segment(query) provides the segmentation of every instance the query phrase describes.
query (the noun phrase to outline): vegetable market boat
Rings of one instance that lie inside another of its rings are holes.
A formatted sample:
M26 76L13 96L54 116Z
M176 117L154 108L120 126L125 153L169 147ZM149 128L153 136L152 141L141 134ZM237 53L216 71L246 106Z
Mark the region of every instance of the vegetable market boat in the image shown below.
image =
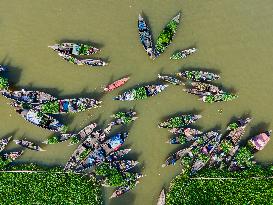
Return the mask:
M26 140L13 140L15 143L19 145L28 149L30 149L36 151L46 151L34 143Z
M132 174L133 174L133 179L132 177L129 177L127 180L127 184L129 185L125 186L122 186L117 188L113 193L110 198L110 199L112 198L116 198L124 194L132 189L139 183L139 180L142 176L143 178L143 175L139 173L131 173L130 172L130 176L132 176Z
M192 82L191 84L192 88L184 89L183 90L191 94L197 95L200 96L213 95L213 96L219 93L220 93L224 92L218 87L214 85L206 83L200 82Z
M54 44L53 46L47 46L55 51L66 54L67 55L90 55L95 53L101 50L95 47L83 44L71 43L67 42L69 43Z
M10 137L6 138L0 140L0 152L2 152L8 144L10 141L12 137L11 135Z
M66 141L72 137L72 135L68 134L62 134L60 135L54 135L50 137L50 138L43 142L41 143L46 144L55 144L60 143Z
M178 25L180 21L180 13L172 19L166 26L162 31L157 39L155 47L154 52L155 57L157 57L164 52L166 48L170 45L176 33L178 26Z
M267 144L269 142L271 133L272 133L272 130L269 130L269 131L261 133L258 135L252 138L248 141L248 144L252 151L255 152L259 151L264 149L264 148Z
M196 52L198 50L195 48L189 48L191 49L187 49L175 52L170 58L171 59L177 60L180 59L186 58L190 55Z
M199 130L187 127L188 128L182 127L178 128L174 128L167 130L170 132L174 134L182 134L187 136L194 135L198 135L204 133L200 131Z
M143 17L139 14L138 22L138 26L139 36L141 42L145 50L151 59L155 58L154 57L153 48L153 42L151 33L149 28Z
M121 150L110 153L106 158L106 161L110 162L119 160L120 159L124 157L124 155L128 154L131 150L132 149L123 149L125 150Z
M64 171L71 171L75 169L80 162L82 160L87 157L90 152L100 147L100 143L104 141L106 137L106 134L102 131L104 130L99 130L95 132L94 132L85 139L77 148L71 156L65 166Z
M176 136L170 139L167 143L172 144L184 144L188 142L190 142L197 139L199 135L200 135L204 133L200 131L195 129L190 128L186 128L184 129L182 128L180 129L181 131L178 136Z
M111 162L111 165L115 166L117 169L123 172L127 171L131 169L136 166L139 162L134 160L122 160L118 161L115 161Z
M43 104L41 104L35 107L35 110L37 110L45 114L56 114L69 113L73 113L87 110L88 109L99 107L101 101L98 101L94 99L86 98L75 98L73 99L66 99L50 101Z
M95 123L91 123L91 124L82 129L81 131L76 134L62 134L63 136L68 135L70 135L71 141L69 145L73 145L78 143L82 140L86 138L86 137L91 135L96 127L97 127L97 124Z
M108 65L107 63L99 59L79 59L75 57L68 55L67 55L63 53L59 53L57 54L65 60L73 64L80 65L97 66L104 66Z
M163 75L158 74L158 78L174 85L181 85L185 84L183 83L178 79L171 76L165 75L161 76Z
M221 93L213 94L207 94L203 96L200 97L200 100L207 103L220 102L224 101L225 102L233 100L237 98L238 98L238 96L234 94L226 92L219 92Z
M49 94L44 92L38 91L27 91L23 89L19 91L6 91L2 92L2 95L7 98L10 99L14 100L18 102L25 103L33 105L36 105L41 104L50 101L58 100L56 98Z
M161 190L160 195L157 202L157 205L165 205L165 198L166 200L165 191L163 188L162 191Z
M203 145L203 146L210 140L218 136L219 134L219 133L214 131L210 131L210 132L205 133L199 137L197 139L190 147L182 149L176 152L169 157L162 166L163 167L171 165L175 165L176 161L178 160L184 156L192 152L190 151L198 147Z
M127 77L120 79L108 85L104 88L104 91L109 92L118 88L125 84L130 78L131 77Z
M120 95L114 98L114 100L127 101L137 100L141 99L145 99L149 97L154 96L163 91L168 85L161 84L157 84L155 85L148 85L132 89L132 90L127 91Z
M197 82L207 82L216 80L220 78L220 76L214 73L205 71L191 70L187 70L177 73L177 76L190 80Z
M195 122L202 117L201 115L189 114L185 114L187 115L182 115L170 118L163 122L159 123L158 127L161 128L179 128L184 127Z
M125 140L128 136L128 133L119 133L111 137L103 143L98 146L95 150L88 153L86 157L84 157L80 164L79 164L75 170L77 172L79 172L97 165L105 161L106 160L106 156L110 154L110 153L118 150L122 145L125 141Z
M56 132L66 132L67 127L59 122L58 120L50 116L37 111L32 109L26 109L21 107L21 105L15 102L10 103L10 105L14 107L15 107L16 112L21 115L24 119L33 124L42 128L50 130Z

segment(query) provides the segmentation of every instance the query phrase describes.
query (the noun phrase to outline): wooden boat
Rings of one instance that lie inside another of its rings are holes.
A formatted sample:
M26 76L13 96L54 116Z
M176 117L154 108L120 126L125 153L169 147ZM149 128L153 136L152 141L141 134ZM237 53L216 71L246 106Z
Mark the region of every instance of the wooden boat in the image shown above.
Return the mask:
M131 150L132 149L125 149L123 150L119 150L111 153L106 157L106 161L110 162L119 160L120 159L124 157L124 155L128 154Z
M226 92L220 92L222 93L212 94L207 94L203 96L201 96L199 100L200 100L207 103L221 102L223 101L225 102L233 100L237 98L238 98L238 96L234 94Z
M158 74L158 78L162 80L172 84L175 85L181 85L185 84L183 83L179 80L178 79L171 76L166 75L162 76L163 75Z
M21 115L24 119L33 124L42 128L50 130L56 132L66 132L67 127L59 122L58 120L48 115L44 114L32 109L25 109L20 106L22 105L15 103L17 102L13 102L9 104L14 107L15 107L16 112Z
M178 136L175 136L168 141L169 144L184 144L188 142L190 142L197 139L199 135L203 134L204 133L200 131L195 129L189 128L184 128L186 129L181 128L181 134L180 132Z
M187 70L177 73L177 76L190 80L197 82L207 82L216 80L220 78L220 76L214 73L205 71L193 70Z
M190 153L191 151L192 150L207 143L209 140L214 138L219 135L219 133L214 131L210 131L210 132L205 133L198 138L190 147L179 150L173 154L169 157L167 159L163 165L161 166L163 167L171 165L175 165L176 161L183 157L184 156Z
M170 118L163 122L159 123L158 127L161 128L179 128L184 127L195 122L202 117L201 115L189 114L185 114L187 115L182 115Z
M119 133L111 137L107 140L101 144L93 151L89 152L87 156L84 158L83 159L79 165L75 170L76 172L80 172L86 169L90 168L99 164L106 160L106 156L110 154L110 153L118 150L123 144L128 136L128 133Z
M160 195L157 202L157 205L165 205L166 200L165 191L163 188L162 191L161 190Z
M56 114L69 113L73 113L87 110L88 109L99 107L101 102L94 99L86 98L76 98L72 99L66 99L50 101L36 106L35 109L36 110L40 111L41 113L48 114Z
M200 82L192 82L191 84L192 88L183 89L184 91L189 93L192 94L200 96L213 95L215 95L223 92L220 88L214 85L206 83Z
M138 28L140 41L142 44L145 50L151 59L155 58L154 57L153 48L153 42L151 33L149 28L143 17L139 14L138 23Z
M195 48L189 48L191 49L187 49L175 52L170 58L171 59L177 60L180 59L186 58L190 55L196 52L198 50Z
M94 129L98 126L97 125L96 123L91 123L91 124L82 129L81 131L76 134L67 134L71 136L70 139L71 137L71 143L70 141L69 146L79 143L79 142L92 134ZM68 135L66 134L61 134L64 135Z
M88 156L90 152L100 147L101 142L105 141L106 135L103 131L104 130L99 130L95 132L94 132L85 139L77 148L71 156L65 166L64 171L71 171L75 169L81 161L83 159L87 157Z
M47 46L55 51L66 54L67 55L90 55L95 53L101 50L95 47L83 44L71 43L67 42L69 43L54 44L53 46Z
M80 65L97 66L104 66L108 65L107 63L99 59L79 59L75 57L68 55L67 55L63 53L59 53L57 54L65 60L73 64Z
M271 130L264 132L257 135L252 138L248 141L248 145L254 153L255 152L265 149L263 148L266 146L270 139L270 136L272 132L272 130Z
M199 130L187 127L188 128L182 127L180 128L174 128L167 130L170 132L174 134L182 134L187 136L196 135L202 134L204 132L199 131Z
M233 144L233 145L237 145L242 136L244 135L246 127L250 122L253 119L249 118L241 118L235 122L231 123L228 125L226 130L229 131L230 131L226 138L231 140Z
M13 140L15 143L19 145L28 149L30 149L36 151L47 151L43 149L34 143L26 140Z
M7 98L10 99L14 100L18 102L27 103L27 104L36 105L50 101L52 101L56 100L56 98L49 94L44 92L38 91L27 91L23 89L19 91L6 91L2 92L2 95Z
M162 53L164 52L166 48L170 45L174 37L180 21L180 13L174 17L166 26L162 31L157 39L154 52L155 56L156 57L157 57Z
M202 147L196 157L195 158L197 159L195 159L191 169L191 174L193 174L200 170L209 162L211 155L211 154L218 146L220 142L222 135L220 134L216 136Z
M130 173L130 177L127 178L127 181L128 185L126 186L118 187L111 196L110 199L112 198L116 198L121 196L122 195L126 193L132 189L139 183L139 180L142 176L143 178L143 175L139 173ZM134 177L132 177L132 174L134 174Z
M123 172L127 171L135 167L139 162L134 160L122 160L118 161L115 161L111 162L111 166L112 165L118 169L119 170Z
M59 135L54 135L47 139L47 140L41 143L45 144L55 144L60 143L66 141L72 137L72 135L68 134L63 134Z
M10 141L12 137L11 135L10 137L6 138L0 140L0 153L3 151Z
M125 77L123 78L118 80L108 85L104 88L104 91L109 92L113 90L118 88L119 87L120 87L126 83L130 78L131 77Z
M160 84L156 84L158 85L148 85L136 88L133 89L125 92L117 97L114 98L114 100L129 101L143 99L145 99L149 97L154 96L163 91L169 85Z

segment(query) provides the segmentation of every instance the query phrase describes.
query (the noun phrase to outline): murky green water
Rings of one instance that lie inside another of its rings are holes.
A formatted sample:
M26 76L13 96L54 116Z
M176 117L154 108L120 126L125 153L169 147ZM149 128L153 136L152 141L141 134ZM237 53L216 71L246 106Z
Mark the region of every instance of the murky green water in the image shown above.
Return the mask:
M98 96L102 91L101 86L130 73L131 79L124 87L102 97L103 106L98 109L76 114L59 116L61 120L69 124L70 131L77 131L89 123L98 120L101 124L116 110L124 108L135 108L139 114L139 118L130 129L130 136L125 146L133 148L131 156L138 159L141 163L140 167L146 176L133 191L118 199L109 201L110 189L105 192L105 204L121 204L148 205L155 204L161 188L168 185L170 181L179 171L179 167L160 168L167 156L178 147L164 143L170 136L166 130L156 128L158 123L163 117L179 112L198 111L204 116L197 125L208 131L218 125L223 129L230 119L248 113L254 118L249 131L254 134L265 129L272 128L273 116L272 106L273 102L273 60L272 56L273 50L273 20L272 16L273 2L269 0L258 1L250 0L167 1L145 0L101 1L82 0L77 2L69 0L41 1L20 0L2 1L0 11L0 63L10 66L10 75L17 88L42 89L61 98L79 96ZM222 79L218 82L228 88L234 88L239 95L238 99L231 102L210 105L202 103L195 97L182 92L182 87L169 86L165 92L147 100L134 102L120 102L110 100L122 91L139 83L155 81L158 72L169 74L188 67L207 68L215 69L221 73ZM137 24L138 13L143 11L148 18L155 38L165 24L180 10L184 15L173 44L155 61L149 60L138 39ZM65 40L93 42L103 50L94 56L108 59L111 65L101 68L78 67L62 60L46 46ZM1 136L12 133L15 138L26 138L40 142L49 137L51 133L26 122L7 104L7 100L1 97L0 102ZM20 160L42 162L48 164L64 164L76 147L67 147L67 143L46 146L47 152L38 153L27 150ZM200 50L186 60L172 61L168 58L175 50L195 46ZM273 141L256 157L262 161L272 161ZM217 109L223 109L223 114L218 114Z

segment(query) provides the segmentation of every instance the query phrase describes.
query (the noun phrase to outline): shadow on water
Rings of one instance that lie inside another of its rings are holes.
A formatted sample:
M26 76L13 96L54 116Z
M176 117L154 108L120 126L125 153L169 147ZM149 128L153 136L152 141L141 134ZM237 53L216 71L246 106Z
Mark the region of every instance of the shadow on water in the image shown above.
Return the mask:
M263 132L265 132L269 130L270 124L271 123L261 122L257 124L253 126L252 125L250 129L249 136L245 139L243 140L246 141L255 136Z
M21 74L23 69L17 66L13 66L11 63L11 60L8 60L8 57L6 57L0 62L0 66L1 65L7 69L2 75L2 73L0 74L7 78L8 78L10 85L18 84L17 83L19 82ZM12 87L14 86L10 86Z

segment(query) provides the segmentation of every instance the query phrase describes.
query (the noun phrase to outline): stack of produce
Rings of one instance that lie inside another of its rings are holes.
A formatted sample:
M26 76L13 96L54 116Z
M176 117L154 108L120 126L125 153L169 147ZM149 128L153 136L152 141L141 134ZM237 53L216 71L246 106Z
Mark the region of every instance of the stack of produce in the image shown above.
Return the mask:
M158 84L154 85L148 85L140 87L135 88L131 90L127 91L120 95L114 98L114 100L126 101L130 101L135 100L145 99L152 96L156 95L164 90L168 85L161 84Z
M100 49L87 45L83 44L71 43L62 43L60 44L56 44L52 46L48 46L51 48L55 51L58 52L58 55L68 62L78 65L100 66L104 66L108 64L107 63L99 59L79 59L74 56L90 55L100 51Z
M105 186L109 186L118 187L111 197L117 197L130 190L135 187L142 175L143 174L127 172L139 163L136 161L123 159L125 155L129 153L130 149L118 150L123 144L128 136L128 133L120 133L112 135L108 137L113 126L120 125L126 125L137 119L136 112L131 110L126 112L119 112L114 115L114 121L109 123L107 128L95 130L95 126L92 127L92 131L88 132L83 132L86 134L77 134L78 140L83 140L83 142L79 145L65 165L64 171L70 171L80 173L88 169L95 167L94 175L101 179L101 184ZM73 138L75 135L71 134Z

